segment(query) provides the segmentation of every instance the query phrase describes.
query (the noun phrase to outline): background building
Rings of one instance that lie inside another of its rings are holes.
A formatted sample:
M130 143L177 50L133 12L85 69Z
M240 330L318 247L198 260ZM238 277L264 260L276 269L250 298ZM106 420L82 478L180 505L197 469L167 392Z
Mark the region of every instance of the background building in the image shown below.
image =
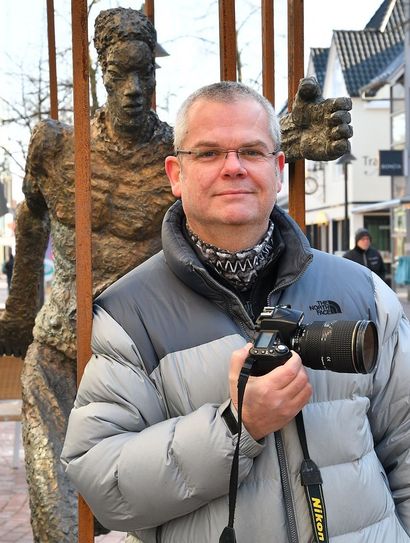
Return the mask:
M405 113L403 65L399 60L403 57L405 34L405 12L407 0L384 0L362 31L335 30L329 48L312 48L306 73L316 77L321 85L324 97L350 96L352 100L352 122L354 134L351 140L351 154L330 163L306 162L306 213L307 234L314 246L323 250L339 254L354 246L354 232L360 227L367 227L372 235L374 245L381 251L388 268L388 280L394 273L395 263L404 250L405 236L402 217L408 197L403 171L387 163L392 159L391 150L401 151L392 157L400 160L405 144ZM387 81L392 81L392 87L388 86Z

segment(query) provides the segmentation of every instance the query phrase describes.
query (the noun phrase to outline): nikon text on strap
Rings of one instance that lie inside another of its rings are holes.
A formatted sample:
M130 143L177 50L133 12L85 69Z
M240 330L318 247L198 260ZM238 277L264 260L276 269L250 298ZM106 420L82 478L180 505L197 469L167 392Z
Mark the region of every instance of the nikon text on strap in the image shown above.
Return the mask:
M316 543L329 543L326 511L322 486L322 479L320 471L318 467L310 458L308 450L302 410L296 416L296 421L298 433L304 457L300 472L302 485L304 486L308 503L309 511Z

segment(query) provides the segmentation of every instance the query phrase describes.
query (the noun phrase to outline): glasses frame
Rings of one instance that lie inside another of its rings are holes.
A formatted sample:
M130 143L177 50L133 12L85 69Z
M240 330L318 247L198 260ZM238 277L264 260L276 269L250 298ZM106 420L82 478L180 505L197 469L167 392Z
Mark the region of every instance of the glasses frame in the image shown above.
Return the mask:
M246 147L235 149L229 149L214 147L216 148L211 148L201 151L198 149L177 149L174 156L183 155L194 156L197 160L202 152L211 151L219 152L221 157L225 161L227 158L229 153L235 153L238 159L239 160L247 158L243 156L245 152L252 150L252 147ZM271 156L276 156L280 151L279 149L271 152L262 153L259 149L258 152L262 155L259 157L253 157L256 162L258 158L263 159L267 159ZM215 159L217 160L220 157L216 155ZM223 153L225 155L223 158Z

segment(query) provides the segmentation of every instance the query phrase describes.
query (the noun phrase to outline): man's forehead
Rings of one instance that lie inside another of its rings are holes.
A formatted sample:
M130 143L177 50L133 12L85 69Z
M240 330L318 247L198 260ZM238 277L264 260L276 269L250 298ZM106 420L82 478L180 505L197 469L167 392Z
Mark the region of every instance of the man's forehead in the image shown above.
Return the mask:
M253 98L252 97L240 97L232 99L226 100L211 99L204 97L199 98L192 103L188 111L188 120L198 115L213 116L218 121L221 113L231 114L236 118L238 112L249 111L258 118L269 119L266 111L262 104Z
M207 98L199 98L192 104L187 113L187 121L186 125L189 132L195 129L195 134L199 134L204 130L225 126L235 127L238 128L241 123L249 131L258 125L258 130L262 129L270 139L269 119L265 109L256 99L245 97L241 97L232 101L215 100L211 100Z

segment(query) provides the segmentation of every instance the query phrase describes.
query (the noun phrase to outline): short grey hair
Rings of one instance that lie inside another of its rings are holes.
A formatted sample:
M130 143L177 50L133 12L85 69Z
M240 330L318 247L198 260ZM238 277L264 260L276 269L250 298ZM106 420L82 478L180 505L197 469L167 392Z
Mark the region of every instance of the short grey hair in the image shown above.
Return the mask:
M186 135L189 112L194 103L200 100L205 100L213 102L226 103L236 102L240 100L251 99L259 103L266 112L268 121L269 133L275 145L275 150L280 149L280 131L279 120L271 103L262 95L250 87L241 83L232 81L223 81L202 87L188 96L182 104L177 113L174 130L174 146L175 152L182 147Z

